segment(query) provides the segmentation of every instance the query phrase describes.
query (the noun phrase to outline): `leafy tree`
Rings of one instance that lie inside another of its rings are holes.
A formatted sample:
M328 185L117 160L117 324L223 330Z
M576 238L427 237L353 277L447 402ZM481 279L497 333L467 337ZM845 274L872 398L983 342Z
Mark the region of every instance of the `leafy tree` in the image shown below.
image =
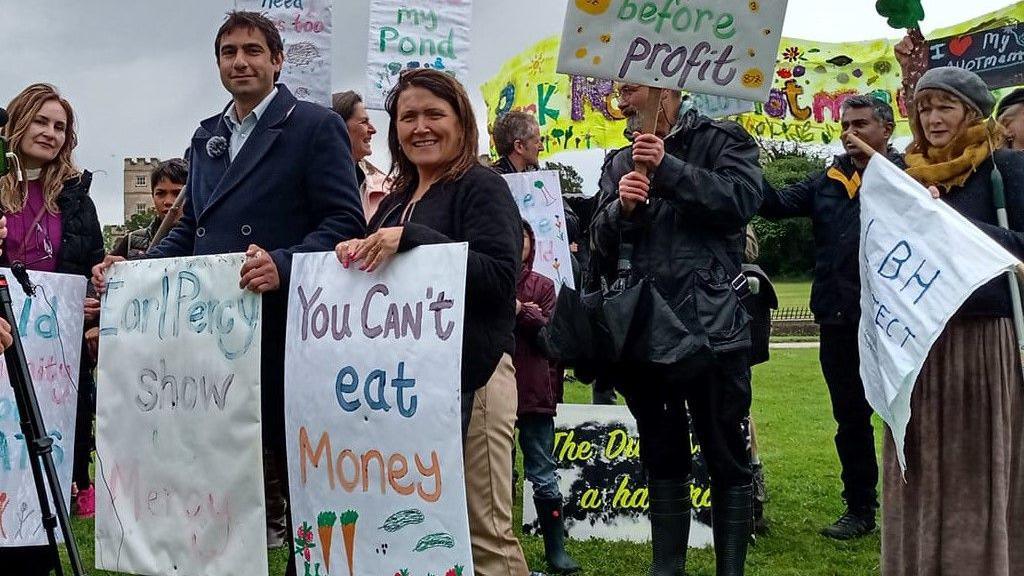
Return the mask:
M129 232L148 227L157 216L155 208L149 208L149 209L135 213L122 226L114 225L108 225L103 228L104 246L107 252L112 250L117 241Z
M771 221L757 216L751 222L759 238L760 254L758 263L768 274L784 277L808 277L813 273L814 261L814 243L810 218L795 218ZM766 150L762 146L765 180L777 189L796 183L823 169L825 165L824 160L799 147L777 147L773 150Z
M563 195L572 194L583 194L583 180L575 168L571 165L555 162L546 162L543 167L544 170L558 170L560 177L561 190Z

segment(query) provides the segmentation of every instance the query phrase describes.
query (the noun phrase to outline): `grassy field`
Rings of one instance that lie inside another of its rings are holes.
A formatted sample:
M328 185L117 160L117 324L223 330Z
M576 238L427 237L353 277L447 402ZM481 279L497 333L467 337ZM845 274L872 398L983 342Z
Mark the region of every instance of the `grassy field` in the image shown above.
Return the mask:
M769 497L766 513L771 533L758 539L748 555L747 574L754 576L817 576L878 574L880 541L877 534L852 542L837 542L818 536L818 530L835 519L842 512L838 463L832 440L834 429L827 393L817 363L817 350L773 350L773 361L755 368L753 412L757 428L762 460L765 466ZM646 574L649 563L649 546L627 543L595 541L571 542L567 546L584 567L583 575L618 576ZM713 553L709 550L691 550L688 572L691 576L710 576L714 574ZM93 566L93 522L76 520L74 526L87 566ZM521 538L531 569L545 570L541 538L528 536ZM571 383L567 389L567 401L585 403L589 401L590 388ZM284 551L271 551L270 575L282 575L287 557ZM516 526L520 525L521 509L516 505ZM876 437L880 438L880 426L876 419ZM109 574L95 570L92 574Z
M783 280L785 281L773 282L779 301L780 308L795 307L806 307L809 305L811 284L809 280Z

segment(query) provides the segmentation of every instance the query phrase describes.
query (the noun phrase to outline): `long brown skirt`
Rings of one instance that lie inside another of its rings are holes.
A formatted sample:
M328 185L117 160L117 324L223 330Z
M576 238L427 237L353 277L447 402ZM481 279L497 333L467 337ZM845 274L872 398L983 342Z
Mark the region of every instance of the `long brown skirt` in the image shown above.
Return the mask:
M891 434L887 429L884 449L882 571L885 576L919 575L924 576L954 575L1017 576L1024 574L1024 388L1011 319L965 318L951 321L932 349L917 382L911 401L911 416L906 435L907 481L902 480Z

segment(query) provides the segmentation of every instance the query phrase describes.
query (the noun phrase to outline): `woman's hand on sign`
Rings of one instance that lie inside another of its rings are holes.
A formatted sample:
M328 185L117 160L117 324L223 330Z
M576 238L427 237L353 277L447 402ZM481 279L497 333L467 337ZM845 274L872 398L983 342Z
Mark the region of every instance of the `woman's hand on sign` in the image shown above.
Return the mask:
M362 240L355 239L342 242L336 246L336 255L342 265L346 268L352 263L363 262L359 269L370 273L385 263L397 252L403 231L403 227L389 227L381 229Z
M653 171L659 167L665 155L664 141L660 138L653 134L643 134L635 131L632 150L634 165L644 165L648 167L648 173L653 173Z
M98 295L105 293L106 284L105 275L107 271L113 263L124 261L125 258L118 256L107 255L101 263L96 265L92 269L92 283Z
M941 194L940 190L935 186L933 185L928 187L929 192L930 192L933 199L937 199L940 198Z
M267 251L252 243L246 251L246 259L241 269L239 287L260 294L280 288L280 278L276 264Z
M632 171L621 178L619 184L619 197L623 212L627 217L631 215L636 205L647 201L650 187L650 181L647 176L635 171Z

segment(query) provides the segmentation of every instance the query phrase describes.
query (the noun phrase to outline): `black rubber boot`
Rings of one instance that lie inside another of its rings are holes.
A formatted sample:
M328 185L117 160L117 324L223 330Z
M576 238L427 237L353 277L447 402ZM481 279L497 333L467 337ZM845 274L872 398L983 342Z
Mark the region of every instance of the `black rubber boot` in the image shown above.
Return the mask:
M545 546L545 556L551 572L555 574L572 574L580 570L580 566L566 551L564 547L565 533L562 512L562 502L560 498L550 499L534 498Z
M743 576L747 549L751 532L752 505L753 493L751 484L737 487L723 488L712 487L712 510L714 545L716 557L716 576Z
M690 483L682 480L652 480L649 484L650 517L652 537L652 562L649 576L685 576L685 569L691 517Z

